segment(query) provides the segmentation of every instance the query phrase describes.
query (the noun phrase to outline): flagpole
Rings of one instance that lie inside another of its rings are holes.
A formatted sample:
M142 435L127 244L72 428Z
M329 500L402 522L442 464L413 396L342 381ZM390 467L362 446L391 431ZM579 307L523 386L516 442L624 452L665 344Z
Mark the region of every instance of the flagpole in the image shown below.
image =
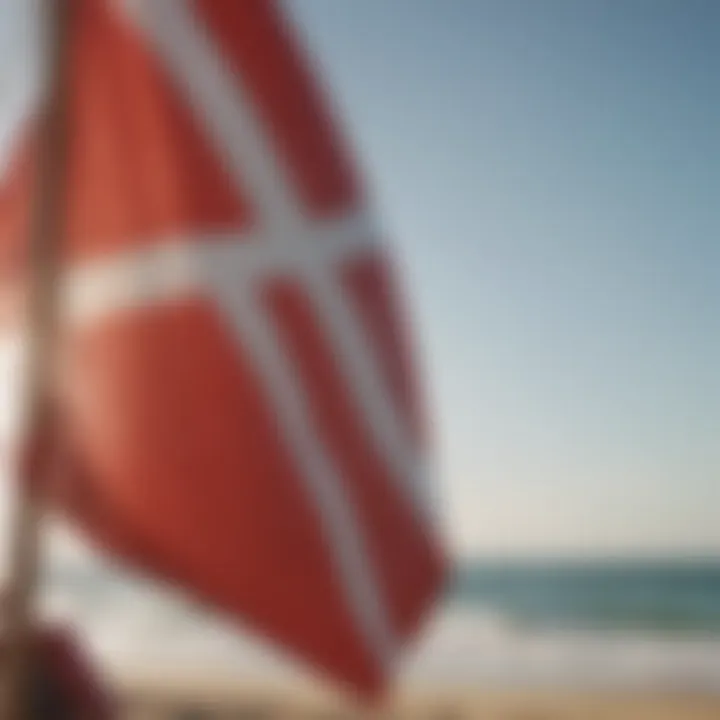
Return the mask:
M18 470L17 499L11 537L10 574L6 612L9 654L1 720L20 720L27 716L26 695L30 667L34 608L41 573L43 494L43 482L49 468L45 451L54 431L51 399L57 328L57 302L61 236L64 224L64 183L66 146L67 42L70 0L43 0L41 4L44 100L38 120L34 190L29 232L29 289L27 323L26 378L24 406L24 450Z

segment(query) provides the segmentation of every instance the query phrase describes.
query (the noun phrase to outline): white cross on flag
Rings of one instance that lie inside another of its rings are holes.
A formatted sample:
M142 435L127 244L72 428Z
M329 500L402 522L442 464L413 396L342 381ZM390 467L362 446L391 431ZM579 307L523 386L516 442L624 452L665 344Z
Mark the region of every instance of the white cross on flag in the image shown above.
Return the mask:
M445 560L434 531L425 482L425 439L393 279L354 168L283 13L273 0L72 0L66 224L62 286L65 327L59 389L61 420L75 467L64 493L64 509L105 550L172 582L361 691L371 693L385 687L405 643L414 636L444 585ZM21 278L32 182L32 132L27 133L4 180L0 211L1 264L7 280Z

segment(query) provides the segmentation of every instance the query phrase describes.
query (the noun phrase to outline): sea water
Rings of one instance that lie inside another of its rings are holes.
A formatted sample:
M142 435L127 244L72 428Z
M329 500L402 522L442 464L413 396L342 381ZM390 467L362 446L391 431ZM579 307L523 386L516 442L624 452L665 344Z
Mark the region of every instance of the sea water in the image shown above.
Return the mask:
M644 631L668 635L720 634L720 560L670 560L521 561L471 562L460 566L455 586L454 600L465 608L487 607L500 610L507 620L520 627L556 629L585 629L615 631Z

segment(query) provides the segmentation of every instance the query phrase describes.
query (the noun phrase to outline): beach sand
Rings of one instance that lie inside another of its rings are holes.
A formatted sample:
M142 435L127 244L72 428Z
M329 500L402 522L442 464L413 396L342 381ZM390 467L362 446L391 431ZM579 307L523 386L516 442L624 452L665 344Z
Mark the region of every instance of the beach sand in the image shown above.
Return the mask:
M363 718L381 718L389 720L460 720L464 719L493 720L720 720L720 696L674 693L610 693L567 691L499 691L477 689L411 692L402 694L391 707L381 711L361 711L343 702L301 692L268 688L239 688L203 685L137 684L125 686L122 694L124 705L121 717L130 720L203 719L234 720L359 720Z

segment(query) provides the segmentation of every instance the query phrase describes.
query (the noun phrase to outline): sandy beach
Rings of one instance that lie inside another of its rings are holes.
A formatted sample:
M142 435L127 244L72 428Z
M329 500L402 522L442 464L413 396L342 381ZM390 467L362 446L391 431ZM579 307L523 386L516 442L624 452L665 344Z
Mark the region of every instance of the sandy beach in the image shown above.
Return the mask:
M122 694L123 706L122 718L128 720L205 719L310 720L359 720L363 718L381 718L389 720L461 720L465 718L489 720L718 720L720 716L720 697L700 694L620 693L604 693L554 690L550 691L467 689L447 691L419 690L402 693L389 707L372 711L355 708L340 700L321 697L312 693L286 689L237 687L212 685L133 683L126 686Z

